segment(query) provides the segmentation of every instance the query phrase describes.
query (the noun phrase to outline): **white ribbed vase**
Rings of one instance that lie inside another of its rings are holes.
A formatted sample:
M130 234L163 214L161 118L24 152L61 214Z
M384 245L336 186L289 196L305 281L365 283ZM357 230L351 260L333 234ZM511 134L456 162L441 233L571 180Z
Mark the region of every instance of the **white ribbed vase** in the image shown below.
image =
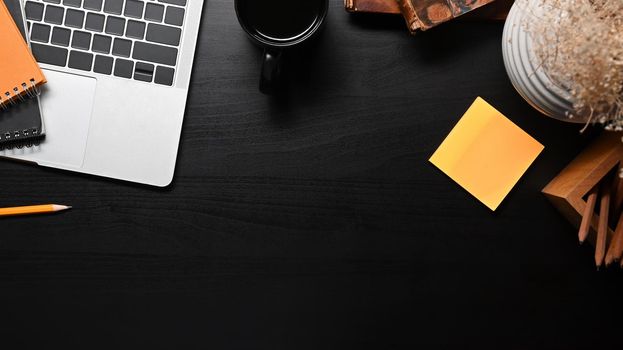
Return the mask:
M538 64L532 48L532 42L529 35L525 30L525 10L516 3L512 6L505 24L502 42L502 49L504 62L507 73L513 85L518 92L529 104L542 113L553 118L568 122L584 123L587 119L576 117L572 119L568 117L568 112L573 112L572 100L569 92L553 82Z

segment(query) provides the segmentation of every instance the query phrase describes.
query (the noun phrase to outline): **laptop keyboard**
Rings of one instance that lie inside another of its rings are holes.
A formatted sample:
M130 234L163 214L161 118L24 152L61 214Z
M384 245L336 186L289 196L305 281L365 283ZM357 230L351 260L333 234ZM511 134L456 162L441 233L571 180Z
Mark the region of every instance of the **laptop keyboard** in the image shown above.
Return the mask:
M151 83L172 86L174 79L185 13L186 0L26 0L25 11L30 33L32 51L37 60L42 63Z

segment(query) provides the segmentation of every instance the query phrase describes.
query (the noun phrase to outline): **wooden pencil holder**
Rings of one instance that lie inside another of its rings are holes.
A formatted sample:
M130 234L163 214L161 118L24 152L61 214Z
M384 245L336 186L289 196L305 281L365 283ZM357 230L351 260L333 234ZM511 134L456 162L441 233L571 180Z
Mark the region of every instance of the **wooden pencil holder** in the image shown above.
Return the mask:
M623 216L621 216L621 202L623 202L623 182L619 177L619 170L623 161L623 150L622 133L605 132L582 152L549 183L542 191L553 204L580 232L580 240L583 241L581 229L585 229L585 238L596 247L596 266L601 266L607 251L608 255L607 264L620 259L620 255L613 257L616 252L615 245L623 245ZM596 198L599 191L599 200L589 199L592 193ZM609 208L602 212L605 202ZM605 213L605 217L600 219L600 213ZM599 211L594 211L599 204ZM600 225L602 231L600 236ZM620 237L621 242L617 243Z

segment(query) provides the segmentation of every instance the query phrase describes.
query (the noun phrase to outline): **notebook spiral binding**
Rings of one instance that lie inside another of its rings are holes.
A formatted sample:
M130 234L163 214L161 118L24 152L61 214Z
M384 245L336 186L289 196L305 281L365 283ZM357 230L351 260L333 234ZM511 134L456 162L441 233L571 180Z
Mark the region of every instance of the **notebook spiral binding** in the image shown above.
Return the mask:
M14 87L12 91L7 91L0 95L0 110L5 110L9 108L9 107L25 100L25 98L34 98L40 95L40 91L39 87L35 83L35 79L30 79L29 83L23 82L19 87Z
M0 151L12 149L16 148L20 149L26 147L30 147L38 145L43 136L38 128L26 128L28 129L9 131L3 131L0 135ZM41 92L34 79L30 79L28 83L23 83L18 87L14 87L12 91L7 91L0 95L0 118L1 116L1 111L6 110L19 103L24 101L28 98L36 98L40 96Z
M0 140L4 141L4 143L0 144L0 151L8 150L16 148L21 149L25 147L29 147L38 146L43 136L37 128L31 128L27 129L21 130L16 130L12 132L5 132L4 134L0 134Z

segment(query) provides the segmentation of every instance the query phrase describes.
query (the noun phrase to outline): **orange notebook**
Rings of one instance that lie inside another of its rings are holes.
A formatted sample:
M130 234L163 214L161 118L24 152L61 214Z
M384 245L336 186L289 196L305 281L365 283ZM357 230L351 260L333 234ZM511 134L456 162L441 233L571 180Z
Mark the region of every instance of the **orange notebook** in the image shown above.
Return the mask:
M34 95L40 85L47 82L43 74L29 49L4 1L0 0L0 47L0 109L5 109L8 105L23 101L26 97L30 97Z
M38 85L46 81L30 54L27 44L27 29L20 0L0 0L0 88L9 87L0 92L0 96L4 96L0 110L0 154L4 154L5 150L18 149L38 144L44 139L45 134L38 94ZM6 17L7 11L11 17Z

